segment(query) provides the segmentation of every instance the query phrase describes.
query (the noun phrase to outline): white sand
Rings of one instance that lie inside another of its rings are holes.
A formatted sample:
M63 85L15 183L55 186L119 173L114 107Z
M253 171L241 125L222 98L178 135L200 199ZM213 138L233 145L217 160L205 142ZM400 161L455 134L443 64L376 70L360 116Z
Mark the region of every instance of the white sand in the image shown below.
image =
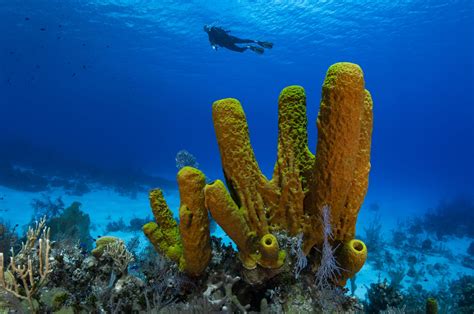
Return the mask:
M91 236L95 238L101 236L108 235L115 236L127 241L134 236L139 236L141 245L145 245L148 241L145 237L142 232L106 232L106 227L108 223L122 218L127 226L132 218L144 218L148 216L152 219L152 213L149 204L147 193L138 194L135 200L126 196L122 196L110 189L101 189L79 196L73 196L65 194L63 190L59 189L45 193L25 192L13 190L0 185L0 198L3 197L0 201L0 219L10 222L12 226L16 224L23 226L29 223L34 212L31 204L34 199L42 199L43 194L50 196L52 200L61 197L66 207L76 200L82 204L81 210L90 215L91 223ZM179 208L179 194L178 190L167 190L163 192L166 200L175 217L179 216L178 212ZM223 238L225 243L231 242L219 226L214 235Z

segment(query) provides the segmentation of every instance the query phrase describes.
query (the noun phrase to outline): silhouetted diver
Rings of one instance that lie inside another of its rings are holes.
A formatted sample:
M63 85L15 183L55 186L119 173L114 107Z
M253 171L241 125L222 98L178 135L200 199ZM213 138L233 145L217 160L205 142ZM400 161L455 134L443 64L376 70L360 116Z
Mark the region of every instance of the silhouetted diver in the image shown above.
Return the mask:
M204 30L208 35L210 44L214 50L217 50L217 47L223 47L233 51L239 52L243 52L249 49L259 54L263 54L265 48L269 49L273 47L273 43L248 39L241 39L237 37L230 35L230 31L227 31L220 27L204 25ZM256 44L262 47L253 46L255 45L238 46L235 44Z

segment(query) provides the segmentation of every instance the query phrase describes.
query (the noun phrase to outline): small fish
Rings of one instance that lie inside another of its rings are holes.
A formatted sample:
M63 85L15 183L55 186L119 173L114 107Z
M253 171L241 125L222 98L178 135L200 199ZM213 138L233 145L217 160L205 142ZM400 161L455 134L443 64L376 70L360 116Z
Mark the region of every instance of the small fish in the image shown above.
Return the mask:
M74 73L73 72L72 77L75 77L76 75L76 73Z
M82 46L86 46L85 42L84 44L83 42Z
M86 69L86 65L82 65L82 69Z
M61 40L61 36L57 36L58 41L60 38Z
M1 195L0 200L4 200L4 197L2 196Z
M110 45L106 45L106 48L110 48Z
M25 21L29 21L31 19L29 17L25 17Z
M46 31L46 28L42 27L41 29L40 27L40 31Z
M61 28L62 28L62 24L59 24L58 27Z
M35 69L40 69L40 65L37 64L35 67L37 68Z

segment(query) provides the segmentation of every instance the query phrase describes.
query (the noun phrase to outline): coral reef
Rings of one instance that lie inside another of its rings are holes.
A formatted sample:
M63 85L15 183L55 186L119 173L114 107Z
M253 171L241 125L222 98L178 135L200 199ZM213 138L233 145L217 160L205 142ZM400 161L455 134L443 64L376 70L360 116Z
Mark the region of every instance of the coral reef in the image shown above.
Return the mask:
M128 224L125 221L123 217L119 217L113 221L111 216L110 216L106 219L110 220L107 224L105 228L105 232L107 233L118 232L132 232L141 231L144 224L145 224L151 220L150 216L146 216L145 218L136 218L136 217L131 219Z
M301 246L305 256L311 259L315 273L321 260L321 253L329 253L337 258L333 264L339 263L347 268L331 277L331 284L343 284L361 268L365 261L367 252L365 246L360 240L354 241L356 219L367 190L370 165L370 153L372 126L372 100L370 94L364 87L363 73L359 66L351 63L336 63L329 68L323 85L321 105L317 121L318 139L316 157L309 151L307 140L306 98L304 89L299 86L286 87L280 94L278 108L279 113L277 158L272 179L268 180L261 172L251 146L246 118L241 105L236 99L224 99L215 102L211 108L226 184L218 180L205 185L205 177L199 170L189 167L182 168L177 176L181 199L180 212L180 227L176 224L160 190L154 190L149 194L155 221L144 225L143 230L158 251L177 263L187 274L195 276L202 274L210 259L209 223L207 216L207 210L237 246L244 273L243 278L253 284L262 283L281 273L289 263L287 251L281 248L275 233L282 231L291 236L303 235ZM330 208L331 238L325 233L322 218L325 208Z
M320 111L317 122L318 136L316 156L308 149L305 90L298 86L289 86L282 91L278 100L278 137L277 158L271 178L267 179L261 172L252 148L245 114L240 103L234 99L219 100L212 105L212 114L225 180L210 182L197 167L195 159L186 152L177 157L178 172L177 179L180 196L179 217L175 220L161 189L153 189L149 195L154 221L143 225L143 230L150 243L143 250L136 235L125 244L123 240L110 236L98 237L92 250L89 217L81 211L79 202L47 216L52 240L46 251L43 245L30 245L32 269L43 271L33 274L34 289L19 288L19 298L30 290L31 300L21 301L10 292L0 295L0 308L14 310L27 307L38 312L87 313L214 313L311 313L361 312L363 306L343 287L350 278L354 295L355 276L367 260L367 246L355 236L356 219L368 187L372 122L372 102L370 94L365 89L362 71L356 64L338 63L329 68L323 86ZM404 271L393 272L391 285L379 282L369 289L368 309L395 311L403 309L402 298L398 290ZM116 214L107 227L108 231L134 231L144 220L135 217L128 225ZM237 249L210 235L212 217L235 243ZM380 245L380 256L393 266L398 258ZM420 256L415 254L412 265L416 276L421 277ZM3 273L1 279L10 284L12 276ZM430 253L436 246L423 245ZM44 243L50 234L46 232L40 243ZM14 254L17 260L23 254Z
M403 296L401 292L394 286L388 284L386 280L385 281L371 284L367 292L367 300L365 306L366 313L378 313L381 311L387 310L390 306L396 308L401 306L403 301Z
M451 293L452 311L458 313L474 313L474 276L464 275L458 279L451 282L449 286L449 290Z
M381 254L385 245L383 238L381 219L380 214L376 212L369 224L364 229L365 234L362 238L366 244L371 250L371 258L382 258ZM398 238L399 242L394 245L400 245L401 240ZM395 238L394 241L395 243Z
M105 230L106 233L121 231L125 231L127 228L127 227L122 217L119 218L119 219L115 221L111 221L107 223Z
M0 159L0 181L2 185L15 189L26 191L33 192L43 191L48 189L48 179L40 175L36 171L29 169L23 169L14 165L11 161Z
M0 252L4 252L4 259L8 261L10 258L10 250L12 247L15 251L19 245L18 236L16 232L18 225L12 226L7 222L3 221L3 219L0 219Z
M23 243L20 251L16 256L12 250L10 261L5 269L4 264L4 255L0 251L0 288L20 299L28 302L30 312L38 312L38 307L34 302L38 292L46 283L51 270L50 265L50 251L49 228L45 227L46 220L44 217L41 221L37 222L34 228L30 227L27 233L27 240Z
M41 194L41 198L37 198L32 200L31 205L34 211L34 215L33 219L37 220L43 218L41 217L45 217L48 219L59 216L65 209L65 205L61 197L57 197L54 201L48 194Z
M150 176L134 169L121 167L103 168L82 161L73 156L66 157L61 153L39 145L16 139L0 139L0 185L21 191L44 192L58 188L62 188L67 195L80 196L99 188L109 187L119 194L133 198L137 197L138 193L143 193L153 187L159 186L165 188L175 187L174 183L163 178Z
M0 286L0 312L79 313L208 313L291 312L332 311L339 312L360 310L361 308L354 298L345 296L345 290L340 288L321 290L315 289L313 273L306 267L301 270L298 280L290 272L281 276L276 280L266 281L264 286L251 286L237 275L241 267L236 253L231 246L222 245L222 240L211 236L210 243L213 253L205 274L199 277L190 277L179 271L178 265L169 259L157 254L153 247L149 246L135 254L129 251L121 239L113 237L101 237L96 240L95 249L86 253L76 242L70 241L49 242L51 247L39 245L38 237L42 238L41 242L45 244L50 232L42 233L38 230L46 230L44 220L34 228L30 228L23 250L28 254L19 253L14 256L15 261L31 260L34 286L27 280L32 302L20 299L27 290L19 287L20 298ZM296 258L291 252L291 247L298 247L299 237L289 237L283 233L278 233L276 237L281 249L289 252L288 260ZM9 272L5 270L5 282L12 282ZM38 269L43 269L44 279ZM15 277L21 281L21 277Z
M60 215L59 215L46 221L51 230L52 234L52 240L57 241L68 241L77 242L86 250L90 250L92 247L92 238L90 235L90 217L80 209L81 203L77 202L73 202L70 206L63 210Z
M427 231L436 234L439 240L440 239L445 236L454 235L459 237L466 236L473 238L474 236L474 201L470 198L460 196L448 201L442 201L435 210L426 213L419 224L414 224Z

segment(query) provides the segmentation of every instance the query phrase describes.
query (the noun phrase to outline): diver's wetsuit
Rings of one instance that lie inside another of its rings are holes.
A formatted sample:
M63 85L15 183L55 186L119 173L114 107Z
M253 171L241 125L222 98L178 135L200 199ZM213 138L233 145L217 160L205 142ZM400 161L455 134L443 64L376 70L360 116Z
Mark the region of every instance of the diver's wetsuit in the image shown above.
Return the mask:
M204 26L204 30L208 35L210 43L213 49L217 50L217 46L223 47L233 51L239 52L243 52L249 49L257 53L261 54L264 52L264 48L272 48L273 44L269 42L264 42L255 40L247 39L243 39L230 35L230 31L227 31L219 27L211 26L213 27ZM243 46L238 46L235 44L256 44L262 47L259 47L251 45Z

